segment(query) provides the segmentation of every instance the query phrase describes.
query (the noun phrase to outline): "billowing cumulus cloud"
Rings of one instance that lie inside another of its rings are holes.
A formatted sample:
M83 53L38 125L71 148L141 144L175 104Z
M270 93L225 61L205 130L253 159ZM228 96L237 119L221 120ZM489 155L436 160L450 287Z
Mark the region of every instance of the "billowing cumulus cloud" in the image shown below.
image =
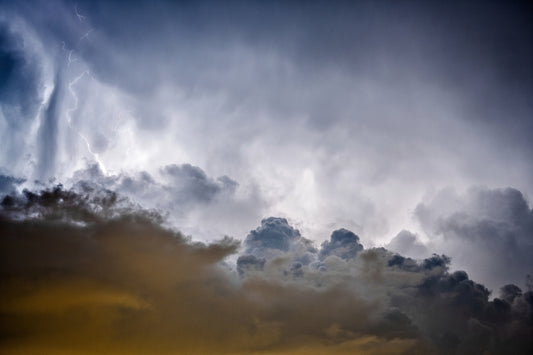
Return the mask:
M533 294L510 284L502 288L501 296L489 302L489 291L482 285L472 281L464 271L448 272L449 258L437 255L419 262L382 249L359 250L348 258L329 256L321 263L300 264L297 271L281 273L275 272L292 253L290 245L302 236L282 218L270 218L250 234L250 240L257 241L258 235L273 242L270 249L281 248L286 253L262 260L254 256L241 256L236 269L227 258L238 251L239 243L229 237L210 244L194 242L161 225L163 218L156 213L140 209L111 191L74 192L60 187L5 196L0 209L1 249L1 311L2 352L13 354L44 352L52 354L125 353L299 354L357 353L386 354L421 353L526 353L531 350ZM333 232L330 244L340 240L358 241L347 230ZM284 238L290 241L287 245L278 242Z
M363 250L363 246L359 243L359 237L352 232L348 230L344 229L340 229L333 232L330 238L330 241L326 241L322 244L320 252L320 258L325 258L331 255L337 256L343 259L350 259L355 257L359 251Z
M303 264L308 264L316 260L316 255L317 251L310 240L301 236L299 231L291 226L285 218L272 217L261 220L261 226L251 231L243 241L245 256L238 258L238 265L242 271L244 267L253 266L253 269L262 269L265 259L270 260L276 260L273 264L278 263L284 267L288 267L293 272L300 272L299 270ZM284 265L289 262L293 263L290 266Z
M248 253L259 254L269 250L276 250L284 252L288 252L294 244L300 241L301 237L300 232L289 225L287 220L284 218L279 218L271 217L261 221L261 227L259 227L247 236L244 242Z

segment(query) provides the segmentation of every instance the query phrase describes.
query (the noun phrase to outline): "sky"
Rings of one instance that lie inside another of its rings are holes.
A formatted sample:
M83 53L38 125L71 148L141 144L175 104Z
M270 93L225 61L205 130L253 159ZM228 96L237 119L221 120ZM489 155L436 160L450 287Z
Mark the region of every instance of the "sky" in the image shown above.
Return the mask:
M525 353L532 349L533 259L533 7L526 1L99 1L0 1L0 223L2 251L2 335L8 340L0 353L162 353L301 354L322 353ZM125 344L133 334L138 340Z

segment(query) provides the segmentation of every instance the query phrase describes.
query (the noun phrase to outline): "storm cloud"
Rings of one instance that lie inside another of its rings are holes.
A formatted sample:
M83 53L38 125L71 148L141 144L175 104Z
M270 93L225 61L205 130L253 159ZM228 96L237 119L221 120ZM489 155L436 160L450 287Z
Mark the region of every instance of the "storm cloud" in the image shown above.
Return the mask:
M255 221L260 218L265 206L265 201L256 191L243 189L238 182L225 175L217 177L210 177L199 167L188 164L171 164L161 167L153 174L143 171L132 173L123 172L113 174L109 173L105 174L98 164L90 164L85 167L74 172L73 176L67 180L67 185L83 190L100 190L105 189L117 192L145 208L155 209L167 217L169 222L174 226L179 225L182 231L187 234L193 234L197 239L208 240L219 238L225 235L241 235L247 232L254 224L248 225L250 220ZM210 220L209 225L201 224L201 220ZM214 226L218 227L213 231Z
M199 353L254 354L527 353L531 350L533 223L532 107L533 87L533 8L528 1L271 1L145 1L0 0L0 318L1 353Z
M364 352L377 354L428 353L526 353L532 349L531 341L533 300L532 294L513 285L503 286L500 298L489 301L489 291L482 285L472 281L464 271L448 272L449 258L436 255L420 262L414 262L381 248L362 250L347 260L336 257L325 258L326 269L316 264L300 265L299 272L275 274L274 269L285 256L274 256L266 263L252 257L239 257L239 273L226 258L238 252L239 242L228 238L209 244L194 242L177 232L162 226L163 218L155 212L140 209L111 191L95 191L83 194L58 187L36 192L26 192L4 197L0 211L2 337L2 351L13 354L35 352L84 354L93 352L136 353L224 353L315 354ZM284 220L272 218L264 221L258 231L270 228L301 238ZM279 243L279 236L272 232L262 237Z
M363 246L359 243L359 237L352 232L348 230L344 229L340 229L333 232L330 238L330 241L325 241L322 245L320 252L320 257L324 258L330 255L335 255L343 259L350 259L355 257L359 251L363 250Z
M32 86L17 98L34 102L30 121L45 131L37 107L43 115L58 72L64 73L64 101L57 107L58 119L54 145L56 149L54 176L63 180L90 162L100 164L103 171L158 174L160 168L172 164L198 166L210 176L230 176L241 188L262 195L266 211L260 218L270 215L294 218L309 238L322 242L332 229L350 228L368 244L387 243L400 229L411 229L408 210L413 209L428 189L451 184L461 189L478 183L491 187L512 186L527 194L533 193L530 155L531 108L528 100L532 93L530 5L526 2L451 2L446 5L429 2L315 2L311 4L231 1L225 4L208 1L178 3L133 1L128 6L116 1L33 1L25 3L2 2L4 33L8 34L10 57L22 58L13 73L26 73ZM13 175L43 179L38 173L42 151L33 125L19 129L20 138L9 140L1 164ZM9 95L23 92L9 83ZM242 219L250 229L253 217ZM209 230L224 233L216 224ZM502 165L515 172L508 175ZM4 100L3 111L11 108ZM364 240L368 234L375 240Z
M24 123L18 121L23 121L33 118L37 110L40 103L40 76L38 59L28 53L24 45L24 39L22 35L14 32L4 23L0 24L0 67L2 68L0 72L0 101L2 104L2 114L10 124L15 126Z
M528 202L520 191L512 188L500 189L472 188L462 195L450 189L441 191L427 201L418 205L415 213L425 231L432 236L431 247L453 256L455 268L468 268L473 275L496 289L506 282L525 285L526 275L533 275L533 262L531 258L533 251L533 212Z

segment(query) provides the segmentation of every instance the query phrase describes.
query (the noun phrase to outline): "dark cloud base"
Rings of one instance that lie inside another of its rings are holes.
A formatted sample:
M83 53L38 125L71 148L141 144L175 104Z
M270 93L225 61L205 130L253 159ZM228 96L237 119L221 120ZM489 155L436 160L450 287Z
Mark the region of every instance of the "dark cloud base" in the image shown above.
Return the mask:
M226 258L239 252L239 242L229 238L207 245L195 242L164 226L164 220L158 213L140 209L110 190L67 190L60 186L38 192L11 193L3 197L0 210L0 329L1 335L0 354L92 354L96 353L133 354L358 354L525 354L533 351L533 293L511 285L504 286L497 298L490 300L487 288L471 280L465 271L449 272L449 257L435 255L420 262L380 248L365 250L356 235L346 230L337 230L318 250L283 218L268 218L246 238L236 269Z

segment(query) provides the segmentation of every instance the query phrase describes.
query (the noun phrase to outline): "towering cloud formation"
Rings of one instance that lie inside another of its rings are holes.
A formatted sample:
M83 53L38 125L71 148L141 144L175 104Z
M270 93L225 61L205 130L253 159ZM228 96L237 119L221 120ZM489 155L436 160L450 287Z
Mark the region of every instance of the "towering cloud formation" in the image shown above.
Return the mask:
M295 243L299 242L301 238L299 231L290 226L285 218L279 218L271 217L261 221L261 227L259 227L247 236L245 242L247 252L253 254L263 254L272 251L288 252L293 247Z
M346 230L336 230L320 250L313 248L284 218L268 218L244 240L245 254L238 259L238 273L225 258L237 252L239 243L229 238L207 245L190 241L179 233L160 226L164 219L156 213L140 209L110 190L65 190L59 186L52 189L3 196L0 210L0 297L2 342L0 351L11 354L44 353L53 354L123 353L260 354L351 354L359 352L377 354L424 353L526 353L533 350L533 294L514 285L504 285L499 298L489 301L489 292L483 285L473 282L464 271L448 272L449 257L435 255L420 262L380 249L363 249L356 235ZM302 245L310 260L301 263Z

